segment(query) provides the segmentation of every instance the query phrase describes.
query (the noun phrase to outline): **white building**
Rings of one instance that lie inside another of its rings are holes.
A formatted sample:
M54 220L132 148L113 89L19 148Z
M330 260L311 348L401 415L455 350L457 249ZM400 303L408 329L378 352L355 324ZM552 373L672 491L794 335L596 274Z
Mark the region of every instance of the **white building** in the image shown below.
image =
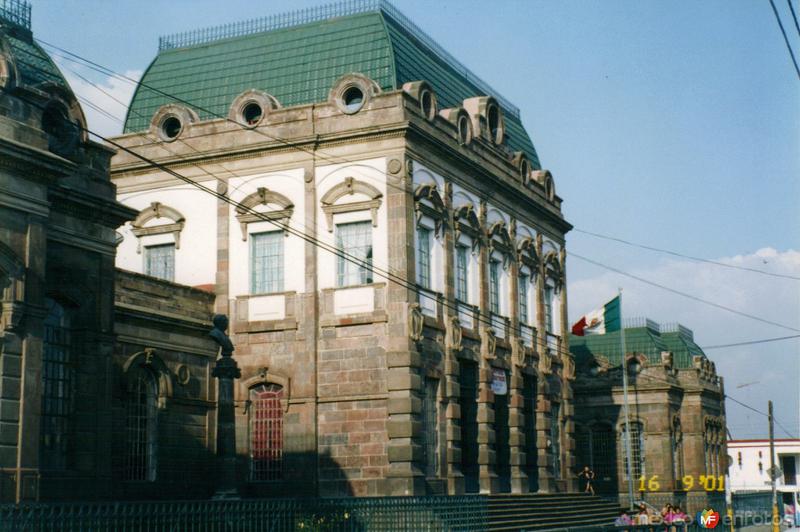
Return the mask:
M770 466L770 452L769 439L755 439L753 440L728 440L728 452L732 460L729 470L730 480L730 485L732 492L756 491L770 490L769 470ZM776 482L779 492L798 491L798 464L800 464L800 439L776 439L774 444L775 458L775 464L783 471Z

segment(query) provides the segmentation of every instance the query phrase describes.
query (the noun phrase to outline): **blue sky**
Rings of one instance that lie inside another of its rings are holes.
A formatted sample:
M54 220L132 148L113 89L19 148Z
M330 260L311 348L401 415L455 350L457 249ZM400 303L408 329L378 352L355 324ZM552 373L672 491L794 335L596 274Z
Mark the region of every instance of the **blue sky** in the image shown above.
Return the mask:
M800 129L799 83L767 0L658 2L650 0L562 1L498 1L494 2L397 0L394 4L459 59L522 109L522 117L545 167L553 172L567 218L578 228L724 262L800 276L800 233ZM259 2L33 0L34 35L121 72L141 73L155 56L159 35L247 19L319 4L305 0ZM568 234L568 250L721 304L800 329L800 282L726 269L628 247L575 232ZM680 321L694 330L701 346L794 334L787 330L742 318L607 272L573 257L569 263L570 315L574 319L612 296L617 286L625 287L625 315L647 315L659 321ZM796 435L799 424L800 340L710 352L732 396L765 410L767 398L776 401L776 417ZM767 428L763 417L729 403L729 423L735 437L763 436ZM784 0L775 0L796 52L800 52L800 41ZM127 99L130 89L85 70L81 73ZM119 125L97 125L108 133ZM113 112L113 101L102 105Z

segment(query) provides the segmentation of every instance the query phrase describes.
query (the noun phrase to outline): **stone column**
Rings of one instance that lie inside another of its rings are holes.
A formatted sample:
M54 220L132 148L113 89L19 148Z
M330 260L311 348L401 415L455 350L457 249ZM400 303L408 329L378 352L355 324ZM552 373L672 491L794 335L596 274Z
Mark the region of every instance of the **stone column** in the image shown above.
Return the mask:
M523 383L521 368L525 362L524 350L519 327L520 320L519 313L519 272L520 264L517 260L516 250L512 249L512 258L510 268L510 341L512 350L511 365L508 387L509 401L509 455L512 493L528 493L528 482L527 475L524 470L525 460L525 443L523 406L524 408ZM512 244L516 247L516 220L512 219L509 234Z
M571 383L575 380L575 365L574 358L569 349L569 327L567 303L566 262L566 249L562 246L559 256L560 268L560 317L560 337L559 348L563 371L562 394L562 414L564 421L563 447L562 451L565 476L567 483L567 491L578 491L578 480L574 472L576 468L576 447L574 413L574 396Z
M445 458L441 472L447 483L447 493L451 495L463 494L465 489L464 480L461 470L461 432L460 421L461 415L459 402L460 390L458 354L461 348L461 325L458 319L455 296L455 221L452 208L452 183L446 182L445 187L444 202L447 214L446 222L443 227L445 283L444 294L446 303L444 311L447 328L447 338L445 344L445 352L442 387L442 406L444 410Z
M494 493L498 491L498 479L494 468L496 461L496 454L493 448L495 442L494 419L494 394L491 389L492 370L490 360L495 357L496 340L491 327L491 320L488 270L490 257L485 235L479 236L483 241L480 248L479 261L481 357L478 373L478 397L477 401L478 441L478 460L480 493ZM481 231L486 232L486 217L487 205L485 201L481 201L479 216Z
M241 378L241 372L232 356L234 348L230 339L225 333L228 326L228 316L218 314L213 317L214 328L209 335L220 345L220 354L212 373L213 377L218 378L217 425L218 488L213 498L218 499L238 498L236 466L236 444L235 421L234 392L234 379Z
M545 269L543 264L539 264L537 273L535 286L537 315L537 335L535 344L539 357L539 365L537 378L536 417L536 426L539 478L539 492L554 492L555 487L553 482L552 467L552 458L549 453L549 447L547 443L550 438L550 402L548 398L548 388L546 378L551 372L551 360L547 348L547 334L544 308ZM536 238L536 255L542 258L542 237L539 233Z
M423 382L421 374L422 357L417 348L417 341L421 339L423 327L423 319L414 290L393 282L387 282L388 335L386 348L388 401L387 406L389 417L387 424L389 469L386 480L386 494L391 495L421 495L425 494L424 453L420 443L422 432L421 414L422 408L421 394ZM387 187L386 202L388 213L389 270L399 277L410 280L416 278L413 251L413 236L416 228L415 223L412 183L413 163L411 159L398 157L388 161L389 181L391 186Z

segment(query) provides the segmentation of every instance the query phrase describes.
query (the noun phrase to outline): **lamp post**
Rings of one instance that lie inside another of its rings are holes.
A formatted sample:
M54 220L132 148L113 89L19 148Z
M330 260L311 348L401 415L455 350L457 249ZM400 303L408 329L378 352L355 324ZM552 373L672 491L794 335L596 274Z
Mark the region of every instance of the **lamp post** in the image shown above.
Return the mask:
M220 347L220 356L217 360L212 375L219 380L217 403L217 442L218 472L218 485L213 499L225 499L238 498L236 471L235 415L234 398L234 379L241 377L241 372L232 356L235 347L226 333L229 323L227 316L219 314L214 316L212 320L214 327L209 335Z

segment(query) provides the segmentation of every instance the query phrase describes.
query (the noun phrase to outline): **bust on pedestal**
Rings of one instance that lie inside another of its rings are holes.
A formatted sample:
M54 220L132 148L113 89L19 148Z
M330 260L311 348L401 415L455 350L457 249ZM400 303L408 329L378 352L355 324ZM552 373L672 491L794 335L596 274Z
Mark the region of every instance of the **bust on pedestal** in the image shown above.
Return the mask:
M241 372L232 356L235 347L226 333L229 323L228 317L217 313L212 320L214 327L208 335L220 345L220 356L217 360L212 375L219 380L217 404L217 444L218 470L218 486L213 498L218 499L238 498L236 471L235 414L234 401L234 379L241 377Z

